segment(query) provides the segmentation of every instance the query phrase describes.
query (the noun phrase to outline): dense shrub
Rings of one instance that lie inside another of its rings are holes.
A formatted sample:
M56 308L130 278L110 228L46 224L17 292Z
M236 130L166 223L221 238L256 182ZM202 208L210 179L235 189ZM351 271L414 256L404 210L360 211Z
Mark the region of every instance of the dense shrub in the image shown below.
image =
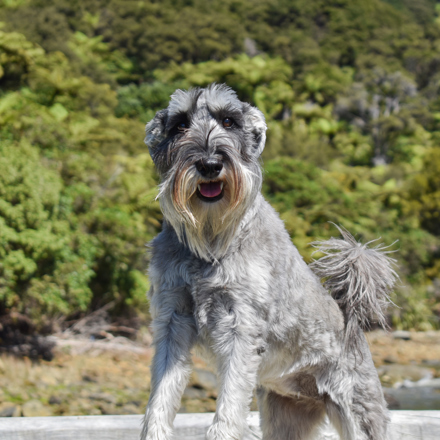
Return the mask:
M440 263L440 180L440 55L440 9L432 0L371 0L274 0L172 0L158 1L95 0L13 0L0 5L0 131L0 314L18 310L39 323L87 312L111 301L115 314L141 310L146 304L144 295L147 288L145 244L160 230L161 215L155 198L157 179L143 140L144 124L167 103L174 89L226 82L238 92L239 98L259 107L267 117L268 141L263 156L265 172L264 194L280 213L294 241L307 260L312 259L311 241L337 234L330 222L341 224L365 241L381 236L385 243L394 243L403 286L396 291L393 321L399 327L425 329L438 326Z

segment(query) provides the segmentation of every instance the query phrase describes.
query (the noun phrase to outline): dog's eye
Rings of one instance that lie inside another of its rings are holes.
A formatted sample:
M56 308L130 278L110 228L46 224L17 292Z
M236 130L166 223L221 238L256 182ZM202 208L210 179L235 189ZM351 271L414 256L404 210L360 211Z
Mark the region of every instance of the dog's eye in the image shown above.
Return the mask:
M234 124L234 122L232 118L227 118L229 117L225 118L224 118L222 122L223 126L223 127L228 128L232 127Z
M170 130L169 129L169 134L170 136L174 136L185 133L188 128L189 130L190 125L189 121L186 119L180 119L180 121L174 124Z

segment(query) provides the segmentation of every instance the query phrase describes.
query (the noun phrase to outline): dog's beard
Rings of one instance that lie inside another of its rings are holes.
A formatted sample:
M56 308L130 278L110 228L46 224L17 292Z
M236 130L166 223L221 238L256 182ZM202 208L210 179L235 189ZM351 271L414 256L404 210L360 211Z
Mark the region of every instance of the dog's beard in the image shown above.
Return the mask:
M208 261L217 260L225 255L238 229L244 215L253 202L261 186L261 172L258 164L252 169L239 162L230 163L226 162L220 179L213 179L223 181L223 195L221 199L213 202L206 202L200 199L197 194L198 185L203 181L192 162L184 162L173 168L161 185L159 195L162 210L165 218L175 230L180 241L187 245L191 251L199 257Z

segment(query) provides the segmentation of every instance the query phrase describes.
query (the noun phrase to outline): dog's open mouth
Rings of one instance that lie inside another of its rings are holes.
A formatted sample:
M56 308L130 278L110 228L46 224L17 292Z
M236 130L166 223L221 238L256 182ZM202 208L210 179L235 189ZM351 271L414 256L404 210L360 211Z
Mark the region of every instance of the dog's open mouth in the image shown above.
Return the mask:
M200 199L206 202L214 202L220 200L223 196L223 181L212 181L210 182L203 182L198 184L197 194Z

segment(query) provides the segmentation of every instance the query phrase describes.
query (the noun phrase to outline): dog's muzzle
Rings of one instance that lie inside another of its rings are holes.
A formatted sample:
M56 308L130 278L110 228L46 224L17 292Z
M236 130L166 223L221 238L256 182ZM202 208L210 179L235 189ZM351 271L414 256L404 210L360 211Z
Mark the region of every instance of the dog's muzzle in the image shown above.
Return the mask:
M199 183L197 189L197 195L202 201L210 203L211 202L215 202L219 200L223 197L223 192L224 182L217 179L223 169L223 163L217 159L201 159L195 165L197 170L204 179L213 179L208 181L204 180Z

